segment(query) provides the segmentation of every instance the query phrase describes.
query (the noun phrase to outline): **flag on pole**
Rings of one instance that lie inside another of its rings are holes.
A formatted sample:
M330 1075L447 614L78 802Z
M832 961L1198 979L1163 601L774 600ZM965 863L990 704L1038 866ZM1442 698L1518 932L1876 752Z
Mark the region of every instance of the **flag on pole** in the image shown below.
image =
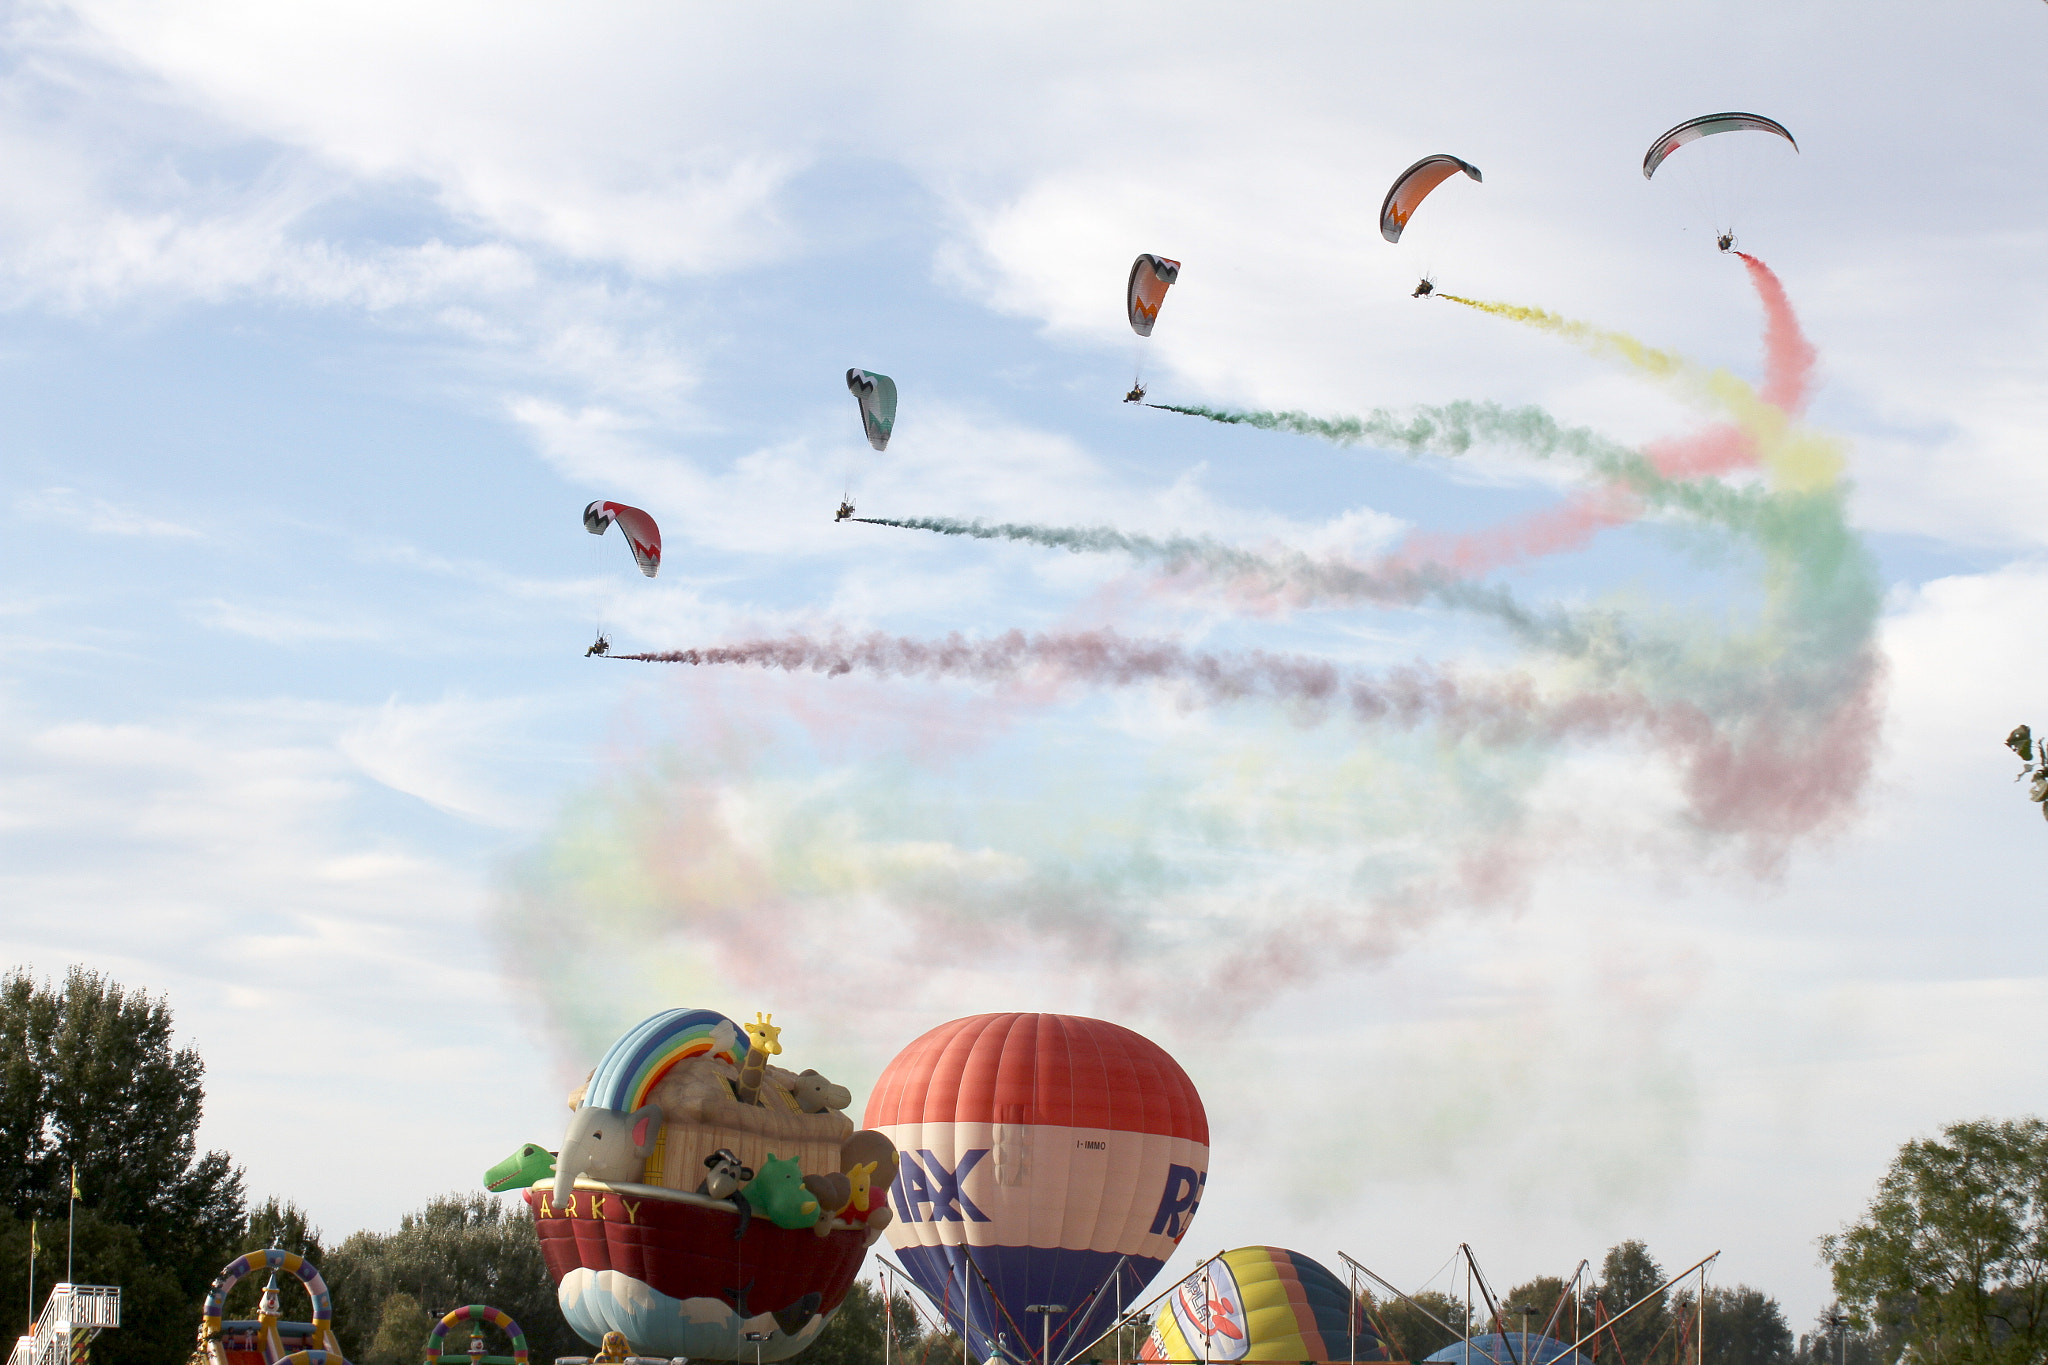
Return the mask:
M71 1169L71 1177L70 1198L75 1200L83 1197L78 1187L76 1164L73 1163Z

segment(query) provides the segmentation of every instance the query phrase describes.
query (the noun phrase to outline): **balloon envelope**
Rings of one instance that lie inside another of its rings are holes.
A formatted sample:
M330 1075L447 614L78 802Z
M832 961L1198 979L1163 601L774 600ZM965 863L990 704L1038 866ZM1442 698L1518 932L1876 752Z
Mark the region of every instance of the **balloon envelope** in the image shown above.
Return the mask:
M1152 1331L1138 1353L1141 1361L1175 1362L1280 1361L1385 1361L1389 1352L1362 1312L1353 1311L1348 1286L1323 1265L1301 1254L1277 1247L1254 1246L1229 1250L1181 1282L1159 1307Z
M1072 1015L993 1014L952 1021L915 1040L890 1063L872 1092L864 1123L892 1138L902 1158L891 1196L896 1217L887 1232L902 1264L966 1339L976 1360L1003 1353L1018 1361L1040 1361L1048 1316L1052 1362L1057 1362L1107 1329L1171 1255L1199 1205L1208 1167L1207 1115L1192 1082L1163 1048L1119 1025ZM1032 1305L1058 1305L1051 1315L1027 1313Z
M1593 1365L1583 1353L1572 1351L1567 1343L1538 1333L1509 1332L1488 1334L1449 1344L1426 1358L1430 1362L1446 1362L1452 1365Z

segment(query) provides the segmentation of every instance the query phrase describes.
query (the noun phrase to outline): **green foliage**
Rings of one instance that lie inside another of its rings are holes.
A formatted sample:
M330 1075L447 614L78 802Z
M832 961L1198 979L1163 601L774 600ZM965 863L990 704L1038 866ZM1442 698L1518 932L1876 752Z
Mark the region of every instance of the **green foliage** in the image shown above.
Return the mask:
M377 1314L375 1331L368 1347L356 1358L360 1365L416 1365L423 1360L426 1344L435 1322L414 1296L399 1289L386 1295ZM463 1344L450 1344L446 1349L459 1352L466 1349L466 1336ZM532 1329L515 1313L514 1320L530 1333ZM494 1354L508 1354L502 1343Z
M245 1231L241 1175L224 1152L198 1153L196 1136L203 1105L203 1065L195 1049L174 1049L168 1004L77 967L56 987L15 969L0 976L0 1188L7 1211L0 1225L0 1300L27 1317L27 1225L41 1221L37 1298L62 1276L71 1169L76 1163L79 1190L74 1279L122 1286L124 1327L104 1334L92 1349L97 1365L183 1361L196 1339L198 1301Z
M1597 1298L1605 1307L1610 1320L1616 1319L1611 1334L1603 1332L1597 1340L1601 1359L1610 1359L1608 1352L1618 1345L1620 1357L1631 1365L1651 1365L1651 1358L1673 1324L1668 1292L1657 1292L1667 1276L1641 1240L1628 1240L1610 1248L1602 1262L1599 1283L1592 1288L1588 1298ZM1647 1295L1654 1296L1623 1318L1619 1316Z
M1853 1327L1837 1305L1821 1312L1812 1332L1801 1334L1794 1352L1794 1365L1893 1365L1900 1359L1903 1343L1896 1334Z
M2048 1123L2032 1118L2006 1121L1980 1120L1949 1125L1938 1138L1904 1144L1863 1217L1820 1243L1851 1325L1894 1337L1925 1365L1970 1361L1972 1365L2030 1365L2048 1355Z
M882 1293L867 1280L856 1280L834 1316L813 1344L798 1357L807 1365L882 1365L885 1318ZM899 1292L892 1301L887 1320L893 1332L890 1359L903 1365L915 1365L921 1356L919 1322L916 1312L907 1297Z
M1392 1338L1389 1348L1397 1360L1420 1361L1443 1347L1461 1339L1465 1329L1465 1308L1463 1303L1439 1292L1425 1290L1411 1296L1414 1301L1393 1297L1377 1300L1367 1297L1366 1304L1369 1314ZM1449 1331L1431 1320L1431 1314L1453 1330Z
M1526 1316L1528 1332L1549 1335L1569 1345L1574 1339L1572 1304L1566 1301L1567 1282L1555 1276L1540 1276L1510 1290L1499 1302L1509 1331L1523 1331L1524 1314L1516 1310L1526 1307L1531 1310Z
M1704 1365L1794 1365L1794 1337L1777 1301L1760 1290L1740 1284L1731 1287L1709 1286L1703 1350ZM1680 1294L1677 1304L1679 1315L1690 1323L1692 1294ZM1689 1326L1684 1345L1686 1362L1693 1360L1691 1330ZM1673 1341L1674 1356L1660 1358L1674 1359L1679 1342Z
M420 1212L404 1216L397 1231L389 1233L355 1232L329 1252L321 1268L336 1302L336 1332L348 1360L356 1361L377 1347L394 1294L405 1293L434 1321L453 1308L477 1302L498 1307L522 1326L536 1361L592 1353L565 1323L544 1263L529 1210L522 1204L507 1207L496 1195L456 1194L433 1199Z
M325 1255L319 1231L310 1225L305 1214L295 1203L272 1196L249 1214L244 1230L230 1257L275 1246L306 1257L324 1269ZM223 1317L230 1319L251 1319L257 1315L259 1298L269 1275L249 1274L230 1291ZM284 1320L309 1321L312 1310L306 1289L292 1276L279 1276Z

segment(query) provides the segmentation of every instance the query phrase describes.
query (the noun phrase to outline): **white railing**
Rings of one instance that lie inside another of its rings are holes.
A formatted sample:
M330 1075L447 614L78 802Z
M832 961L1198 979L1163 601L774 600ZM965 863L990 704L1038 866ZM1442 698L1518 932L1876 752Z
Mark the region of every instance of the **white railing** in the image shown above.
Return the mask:
M103 1329L120 1327L120 1288L112 1286L76 1285L60 1282L52 1291L32 1334L19 1339L10 1358L10 1365L68 1365L74 1345L90 1341Z
M103 1328L116 1328L120 1327L121 1293L120 1287L89 1285L59 1285L59 1291L68 1290L72 1310L70 1316L74 1330L82 1327Z

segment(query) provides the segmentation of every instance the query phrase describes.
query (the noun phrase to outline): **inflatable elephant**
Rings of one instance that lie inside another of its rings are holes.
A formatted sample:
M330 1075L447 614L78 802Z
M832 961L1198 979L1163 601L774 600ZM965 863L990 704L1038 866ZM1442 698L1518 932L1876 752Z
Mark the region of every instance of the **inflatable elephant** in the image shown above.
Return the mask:
M578 1175L603 1182L632 1182L642 1175L646 1158L652 1150L664 1116L659 1106L649 1103L629 1113L591 1104L578 1109L572 1116L554 1165L553 1206L568 1207Z

